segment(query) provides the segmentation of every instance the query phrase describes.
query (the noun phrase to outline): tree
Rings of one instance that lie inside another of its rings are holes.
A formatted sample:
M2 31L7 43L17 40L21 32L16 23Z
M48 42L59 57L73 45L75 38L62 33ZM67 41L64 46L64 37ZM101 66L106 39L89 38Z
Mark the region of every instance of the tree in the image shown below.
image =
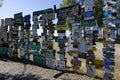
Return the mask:
M103 0L94 0L95 2L95 16L97 20L98 27L102 27L103 25L103 9L102 11Z
M63 0L61 4L60 3L60 8L67 7L71 5L74 5L78 2L75 0Z

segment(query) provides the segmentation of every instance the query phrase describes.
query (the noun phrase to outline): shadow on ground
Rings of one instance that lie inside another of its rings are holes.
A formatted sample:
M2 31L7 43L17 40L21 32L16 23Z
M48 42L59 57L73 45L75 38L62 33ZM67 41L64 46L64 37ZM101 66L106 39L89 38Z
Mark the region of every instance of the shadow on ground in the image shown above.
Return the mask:
M5 73L7 74L0 74L0 80L41 80L43 78L39 77L34 76L36 75L29 74L21 76L22 75L13 75L15 76ZM46 80L47 80L47 79L46 78Z

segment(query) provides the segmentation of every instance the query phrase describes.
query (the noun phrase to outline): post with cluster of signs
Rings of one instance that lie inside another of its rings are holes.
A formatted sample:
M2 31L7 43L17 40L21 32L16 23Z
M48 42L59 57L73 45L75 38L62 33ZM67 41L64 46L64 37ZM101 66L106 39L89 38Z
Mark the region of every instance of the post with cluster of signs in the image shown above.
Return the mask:
M7 39L9 45L8 52L8 56L11 57L13 56L12 45L11 43L12 39L12 30L13 22L13 18L5 18L5 26L8 28L9 27Z
M96 27L96 22L94 16L94 11L93 7L94 3L94 0L84 0L83 5L86 6L82 9L84 9L83 12L83 17L84 21L82 22L81 23L81 28L84 28L84 37L87 42L88 49L87 52L87 62L86 60L87 67L87 75L90 77L95 77L95 68L97 64L94 64L95 58L94 50L96 49L93 44L93 39L94 41L93 34L93 30L90 28L93 27L91 28Z
M116 24L114 23L116 19L117 12L112 10L116 10L114 9L116 8L111 6L115 4L112 4L112 1L104 1L104 5L105 5L103 8L104 14L104 20L108 20L107 21L103 21L105 27L103 28L104 30L104 38L103 43L104 47L103 49L103 53L104 59L103 57L104 60L103 61L104 69L103 67L104 73L104 75L103 80L114 80L114 73L115 69L114 71L115 60L114 62L115 54L115 31L117 28L116 29ZM106 6L111 7L111 9L110 10L107 8L105 9ZM111 19L115 19L111 21L110 22ZM105 14L108 13L108 15ZM108 4L105 4L106 3ZM111 10L111 13L110 11ZM110 15L112 16L109 16Z
M16 59L18 56L18 48L19 44L18 46L19 35L18 34L20 25L22 28L24 26L24 22L22 14L22 12L14 14L14 26L12 28L12 37L13 51L13 55Z

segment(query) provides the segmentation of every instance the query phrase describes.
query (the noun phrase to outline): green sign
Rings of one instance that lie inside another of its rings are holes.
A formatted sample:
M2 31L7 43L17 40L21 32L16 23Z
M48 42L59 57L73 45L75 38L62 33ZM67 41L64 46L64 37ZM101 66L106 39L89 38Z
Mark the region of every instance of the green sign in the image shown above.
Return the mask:
M37 11L33 12L33 16L34 15L40 16L38 15L43 14L49 13L48 14L53 12L53 9L52 8L48 8L48 9Z
M23 18L22 13L22 12L15 14L14 15L15 23L20 24L24 23L23 22Z
M81 23L81 26L79 27L95 27L96 26L96 22L95 21L91 21L89 22Z
M57 25L61 25L66 24L66 19L58 19Z

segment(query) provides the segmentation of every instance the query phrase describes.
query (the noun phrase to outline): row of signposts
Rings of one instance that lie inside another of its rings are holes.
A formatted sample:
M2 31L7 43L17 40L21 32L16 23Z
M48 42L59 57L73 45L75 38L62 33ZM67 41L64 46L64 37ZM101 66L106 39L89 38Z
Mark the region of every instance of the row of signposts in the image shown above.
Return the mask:
M104 72L104 78L102 79L107 80L112 80L116 79L114 78L114 74L115 68L114 70L115 60L114 62L115 54L115 37L116 23L113 23L117 20L116 17L117 15L116 8L112 6L116 6L117 5L112 3L114 2L115 4L116 0L105 1L105 0L104 1L104 5L103 9L104 13L104 20L105 20L107 21L103 21L105 27L104 28L104 38L105 40L103 42L104 47L103 50L103 56L104 56L103 60L104 70L103 68ZM108 8L112 8L109 10ZM111 21L109 20L114 19ZM106 7L106 6L109 7L107 8Z
M23 17L21 13L14 14L14 18L5 18L5 23L1 26L5 27L9 27L8 34L8 38L9 44L8 53L9 57L13 57L18 58L18 54L19 54L21 58L26 58L24 59L30 60L30 57L33 56L33 61L37 64L51 68L55 69L56 68L59 70L65 71L66 69L67 59L65 56L67 51L72 57L72 60L70 61L74 72L79 72L79 69L81 65L82 61L79 60L79 58L85 59L86 60L87 74L89 77L95 77L95 73L96 69L100 70L104 69L105 73L104 80L107 80L107 77L111 76L110 80L113 78L111 72L114 73L114 67L113 69L114 63L114 42L113 37L115 28L111 27L111 28L105 27L104 28L105 41L103 41L104 46L103 50L104 56L104 60L97 60L95 57L94 51L96 51L94 39L93 29L92 28L97 26L96 20L94 16L94 7L93 9L94 1L92 0L84 0L83 5L84 3L85 8L80 8L80 5L78 4L63 8L57 9L54 5L54 9L50 8L43 10L33 12L32 19L33 22L32 27L32 33L31 35L30 29L31 25L30 21L31 17L30 15L27 15ZM72 27L71 35L71 39L67 40L69 39L66 36L66 30L68 30L68 26L67 23L70 23ZM43 32L41 35L41 39L42 43L40 45L39 38L37 32L38 27L39 29L39 25L41 25L43 30ZM59 49L57 53L59 56L57 60L56 58L56 50L54 50L53 45L54 40L58 43ZM56 13L57 17L58 20L56 24L57 25L53 24L53 20L55 20L55 15ZM57 38L54 38L54 30L57 30L58 36ZM66 51L66 44L64 43L68 43L68 47ZM80 15L81 10L82 11L82 15ZM109 26L113 26L109 24L106 25ZM109 32L110 34L110 38L108 38L109 36ZM7 29L6 32L7 34Z

